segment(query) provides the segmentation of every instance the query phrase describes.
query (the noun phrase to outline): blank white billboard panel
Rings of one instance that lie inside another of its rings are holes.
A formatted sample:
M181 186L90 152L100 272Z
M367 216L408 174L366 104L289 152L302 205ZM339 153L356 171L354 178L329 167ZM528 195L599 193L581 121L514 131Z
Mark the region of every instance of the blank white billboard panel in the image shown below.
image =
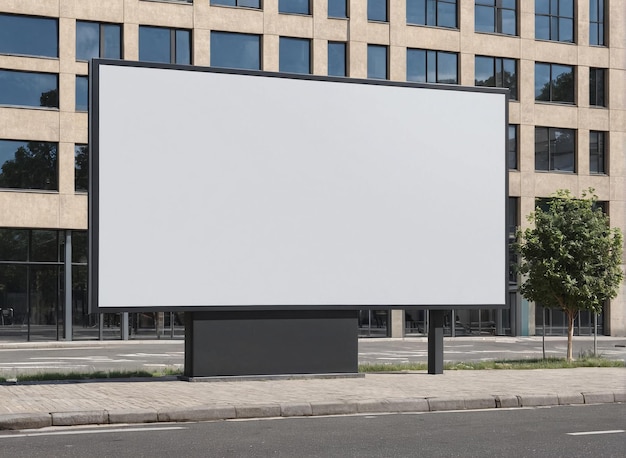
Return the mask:
M95 61L93 74L91 225L93 304L101 309L230 307L295 308L335 307L504 305L506 288L506 94L500 93L309 79L165 68Z

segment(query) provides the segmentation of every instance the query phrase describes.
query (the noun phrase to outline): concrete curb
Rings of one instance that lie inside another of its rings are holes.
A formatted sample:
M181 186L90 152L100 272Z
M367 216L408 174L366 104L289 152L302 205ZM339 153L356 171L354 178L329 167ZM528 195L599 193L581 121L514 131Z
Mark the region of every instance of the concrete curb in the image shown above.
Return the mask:
M446 397L422 398L398 398L374 400L350 401L308 402L282 404L214 405L198 406L186 408L104 410L66 411L45 413L0 414L0 430L14 430L35 429L53 426L66 426L112 424L135 424L165 422L185 422L278 417L341 415L377 413L424 412L502 408L520 408L524 407L611 403L626 402L626 390L617 392L596 392L553 394L498 395L478 396L463 398Z

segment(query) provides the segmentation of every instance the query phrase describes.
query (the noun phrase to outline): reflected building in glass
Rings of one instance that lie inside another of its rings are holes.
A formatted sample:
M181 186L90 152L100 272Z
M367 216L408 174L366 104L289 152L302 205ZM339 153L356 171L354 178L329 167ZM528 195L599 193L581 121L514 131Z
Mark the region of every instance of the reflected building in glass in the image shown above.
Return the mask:
M0 341L183 337L183 314L157 313L88 315L87 310L87 238L89 59L102 58L328 76L335 78L367 78L390 81L505 88L510 91L507 154L509 194L508 231L512 242L516 228L528 226L526 216L557 189L566 188L576 193L593 186L613 225L626 232L625 126L626 60L626 12L621 1L605 0L266 0L50 0L39 2L0 2ZM449 311L446 321L446 335L561 335L567 331L562 313L525 301L517 292L518 278L513 268L502 277L508 279L510 310ZM360 335L373 337L425 335L429 312L418 310L364 310L359 314ZM626 294L623 289L599 317L599 333L626 336ZM576 320L576 333L592 334L593 317L584 313ZM457 231L480 231L479 221L459 221ZM454 260L450 260L449 282L455 282Z

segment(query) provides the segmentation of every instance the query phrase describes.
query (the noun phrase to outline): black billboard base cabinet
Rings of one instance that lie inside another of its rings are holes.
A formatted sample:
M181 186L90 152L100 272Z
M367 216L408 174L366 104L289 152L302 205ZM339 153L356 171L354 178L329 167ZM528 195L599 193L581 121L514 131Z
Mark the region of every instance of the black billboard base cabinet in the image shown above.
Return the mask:
M200 377L255 376L302 374L358 374L358 312L353 310L335 311L277 311L206 311L185 313L185 378Z

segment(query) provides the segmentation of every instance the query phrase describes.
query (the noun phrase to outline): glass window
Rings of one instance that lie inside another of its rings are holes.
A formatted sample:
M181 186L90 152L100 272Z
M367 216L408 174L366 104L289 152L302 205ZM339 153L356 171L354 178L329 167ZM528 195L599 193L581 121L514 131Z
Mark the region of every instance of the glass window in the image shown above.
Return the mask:
M0 16L0 53L44 57L58 57L58 20L54 18L15 15L2 13Z
M28 229L0 228L0 261L28 261ZM1 143L0 144L0 148L2 148Z
M475 0L475 31L479 32L498 33L510 35L517 35L517 4L516 0Z
M367 0L367 17L369 21L388 22L388 5L387 0Z
M261 9L261 0L211 0L211 5L230 6L235 7L239 7Z
M59 108L58 95L58 75L49 73L39 73L8 70L0 70L0 105L7 105L37 107L46 107Z
M58 190L57 153L57 143L29 141L0 140L0 188L50 190Z
M31 234L30 255L29 261L34 262L59 262L59 242L58 231L54 230L32 230Z
M565 65L542 63L535 63L535 101L541 101L567 103L574 103L575 90L574 67Z
M388 79L388 50L387 46L381 45L368 45L367 66L367 77L374 79Z
M606 174L607 171L606 166L606 152L605 148L606 142L606 132L598 131L590 131L590 143L589 147L590 153L590 174Z
M537 39L566 42L574 42L574 0L535 0L535 35Z
M456 28L458 27L457 12L457 0L407 0L406 7L406 20L407 24L412 24Z
M458 84L458 74L457 53L439 51L415 49L408 48L407 51L407 81L437 83Z
M575 172L575 130L571 129L540 127L535 127L535 170L540 171L552 171Z
M606 76L606 69L598 68L590 68L590 83L589 81L590 91L589 104L592 106L606 107L606 86L605 82Z
M343 77L347 76L346 53L346 42L328 42L328 76L338 76Z
M139 26L139 60L144 61L183 64L191 64L191 31L182 29L173 29L160 27L144 26Z
M227 68L231 68L257 70L261 70L261 37L259 35L212 31L211 34L211 66Z
M347 4L347 0L328 0L328 18L347 18L348 16Z
M75 111L88 111L88 76L76 76L76 86L75 90L76 94L75 103Z
M76 21L76 60L87 60L100 57L103 58L120 59L122 56L121 26L117 24L109 24L92 22Z
M508 135L507 156L508 168L511 170L518 170L518 125L508 125Z
M279 37L279 72L311 74L310 46L310 40L308 39L285 37Z
M82 144L77 144L75 147L74 164L75 162L75 175L74 179L75 187L75 191L82 192L88 192L88 160L89 158L88 145Z
M591 45L602 46L606 45L605 38L605 0L589 0L590 13L589 44Z
M307 14L306 15L310 14L310 4L309 0L279 0L279 12L282 13Z
M497 57L475 56L475 86L499 87L508 88L510 92L510 98L517 101L517 86L517 61L514 59L501 58Z

